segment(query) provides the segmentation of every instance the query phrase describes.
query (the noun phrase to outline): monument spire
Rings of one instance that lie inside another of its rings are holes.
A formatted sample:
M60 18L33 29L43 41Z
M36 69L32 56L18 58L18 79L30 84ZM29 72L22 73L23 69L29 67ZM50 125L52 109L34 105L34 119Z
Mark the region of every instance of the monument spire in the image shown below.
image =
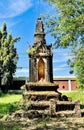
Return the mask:
M29 53L29 81L32 82L37 82L41 80L42 79L47 82L53 82L53 76L52 61L52 54L51 45L47 45L46 42L44 29L43 22L41 19L42 18L37 18L36 27L34 35L34 44L35 45L31 46L30 51L32 53Z
M39 43L40 42L45 44L46 43L45 39L45 35L44 30L43 23L41 19L42 18L38 18L37 20L36 27L34 35L34 43L35 45Z

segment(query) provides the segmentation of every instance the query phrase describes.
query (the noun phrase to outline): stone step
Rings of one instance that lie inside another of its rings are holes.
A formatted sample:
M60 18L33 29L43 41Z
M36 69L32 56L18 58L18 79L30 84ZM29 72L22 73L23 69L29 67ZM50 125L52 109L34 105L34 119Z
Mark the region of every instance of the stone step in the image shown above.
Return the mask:
M27 91L31 90L36 91L57 91L58 87L58 85L53 83L48 82L50 83L47 82L43 82L43 83L38 82L34 83L30 82L27 84L26 83L26 87Z
M28 100L37 101L44 100L48 100L49 101L51 99L59 100L60 96L60 94L56 92L52 91L27 91L23 93L23 99Z
M42 100L44 101L30 101L29 105L30 103L30 105L29 109L34 110L41 110L50 109L50 101L46 101ZM70 111L74 110L74 103L72 103L65 101L66 102L63 101L62 105L61 102L57 102L56 100L55 109L56 112L65 111L70 110L68 111L72 110Z
M30 110L26 111L20 110L18 111L13 114L13 118L22 118L29 119L27 118L31 119L41 117L39 118L43 117L47 117L49 116L52 117L60 118L64 119L62 118L72 117L76 117L75 112L73 111L67 111L55 112L52 116L49 111L50 110Z
M30 109L33 110L42 110L49 109L49 103L51 102L47 101L35 101L37 102L32 101L31 104Z
M58 117L56 118L65 117L63 118L68 117L74 117L75 115L74 111L67 111L57 112L52 115L50 114L49 110L44 110L46 111L42 110L31 110L27 111L17 111L14 115L14 117L18 117L16 118L20 117L21 119L21 117L33 119L31 118L45 117L49 117L47 116L54 117Z
M56 115L55 116L59 118L60 117L74 117L75 116L75 112L71 110L65 110L67 111L62 111L56 112Z

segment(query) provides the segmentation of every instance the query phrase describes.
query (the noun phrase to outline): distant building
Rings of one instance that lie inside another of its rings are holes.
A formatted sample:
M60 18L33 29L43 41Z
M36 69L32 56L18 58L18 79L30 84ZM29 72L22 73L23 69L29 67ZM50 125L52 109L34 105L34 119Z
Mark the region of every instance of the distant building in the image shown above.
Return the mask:
M75 91L77 87L76 78L75 77L63 76L58 76L53 78L53 82L59 85L59 86L58 90L61 91ZM20 90L20 87L24 85L27 81L27 78L25 77L14 77L13 82L13 84L11 85L9 89L16 90Z
M57 76L53 78L53 82L59 85L59 86L58 90L61 91L75 91L77 88L76 78L75 77L65 76ZM14 90L20 90L21 88L20 87L24 85L25 84L26 84L28 78L24 77L14 77L13 82L9 89Z
M59 77L54 77L54 81L53 82L59 85L59 89L57 90L62 91L73 91L77 89L76 77L75 79L75 77L65 76L57 76Z
M25 77L14 77L13 80L13 82L9 88L11 90L20 90L21 88L22 85L23 87L24 83L25 85L26 79Z

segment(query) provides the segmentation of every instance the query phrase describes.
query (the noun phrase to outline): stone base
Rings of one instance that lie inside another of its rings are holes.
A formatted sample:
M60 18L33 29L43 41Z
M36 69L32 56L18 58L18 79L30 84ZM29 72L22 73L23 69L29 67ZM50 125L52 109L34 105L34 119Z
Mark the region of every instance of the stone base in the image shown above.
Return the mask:
M59 93L52 91L27 91L23 93L23 99L26 100L36 101L40 101L44 100L45 101L49 101L51 99L55 99L56 101L60 99L60 93Z
M79 116L81 117L80 107L80 103L79 102L73 103L72 102L68 100L68 96L66 100L66 96L62 96L60 95L62 94L57 91L58 85L53 84L55 83L42 82L38 82L34 83L30 82L26 85L27 92L26 90L23 94L23 101L22 108L26 110L31 117L32 114L32 117L40 117L44 115L48 115L52 117L57 117L61 116L60 117L65 115L68 116ZM65 111L64 114L61 112Z
M78 113L75 109L76 105L74 102L68 102L64 101L66 102L62 101L64 102L58 101L57 102L53 99L48 100L50 101L34 101L24 102L26 101L22 102L21 106L22 105L20 108L21 111L17 111L15 115L16 117L20 116L18 117L26 117L31 119L32 118L47 117L47 116L61 118L59 117L81 117L82 115L83 112L80 110L80 112L81 116L79 116L79 111ZM59 110L56 109L58 108ZM62 107L61 105L62 103Z
M32 83L34 82L28 82L30 83L26 84L26 88L28 92L29 90L33 91L31 90L36 91L55 91L56 92L59 87L58 85L53 83L47 82L38 82Z

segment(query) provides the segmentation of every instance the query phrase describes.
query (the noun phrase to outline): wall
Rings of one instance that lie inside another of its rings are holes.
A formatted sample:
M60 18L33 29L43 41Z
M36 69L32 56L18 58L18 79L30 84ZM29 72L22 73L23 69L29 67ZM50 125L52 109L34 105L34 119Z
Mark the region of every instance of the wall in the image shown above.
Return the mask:
M77 86L77 84L75 80L72 80L71 83L71 88L72 90L76 90Z
M77 86L76 80L74 79L75 80L71 79L66 79L68 78L64 79L60 79L62 80L58 79L54 79L54 81L53 82L59 85L59 89L57 90L62 91L72 91L76 90Z
M55 81L53 82L59 85L59 89L57 90L62 90L67 91L68 89L68 81L67 80L63 81L65 80L58 80L60 81Z

